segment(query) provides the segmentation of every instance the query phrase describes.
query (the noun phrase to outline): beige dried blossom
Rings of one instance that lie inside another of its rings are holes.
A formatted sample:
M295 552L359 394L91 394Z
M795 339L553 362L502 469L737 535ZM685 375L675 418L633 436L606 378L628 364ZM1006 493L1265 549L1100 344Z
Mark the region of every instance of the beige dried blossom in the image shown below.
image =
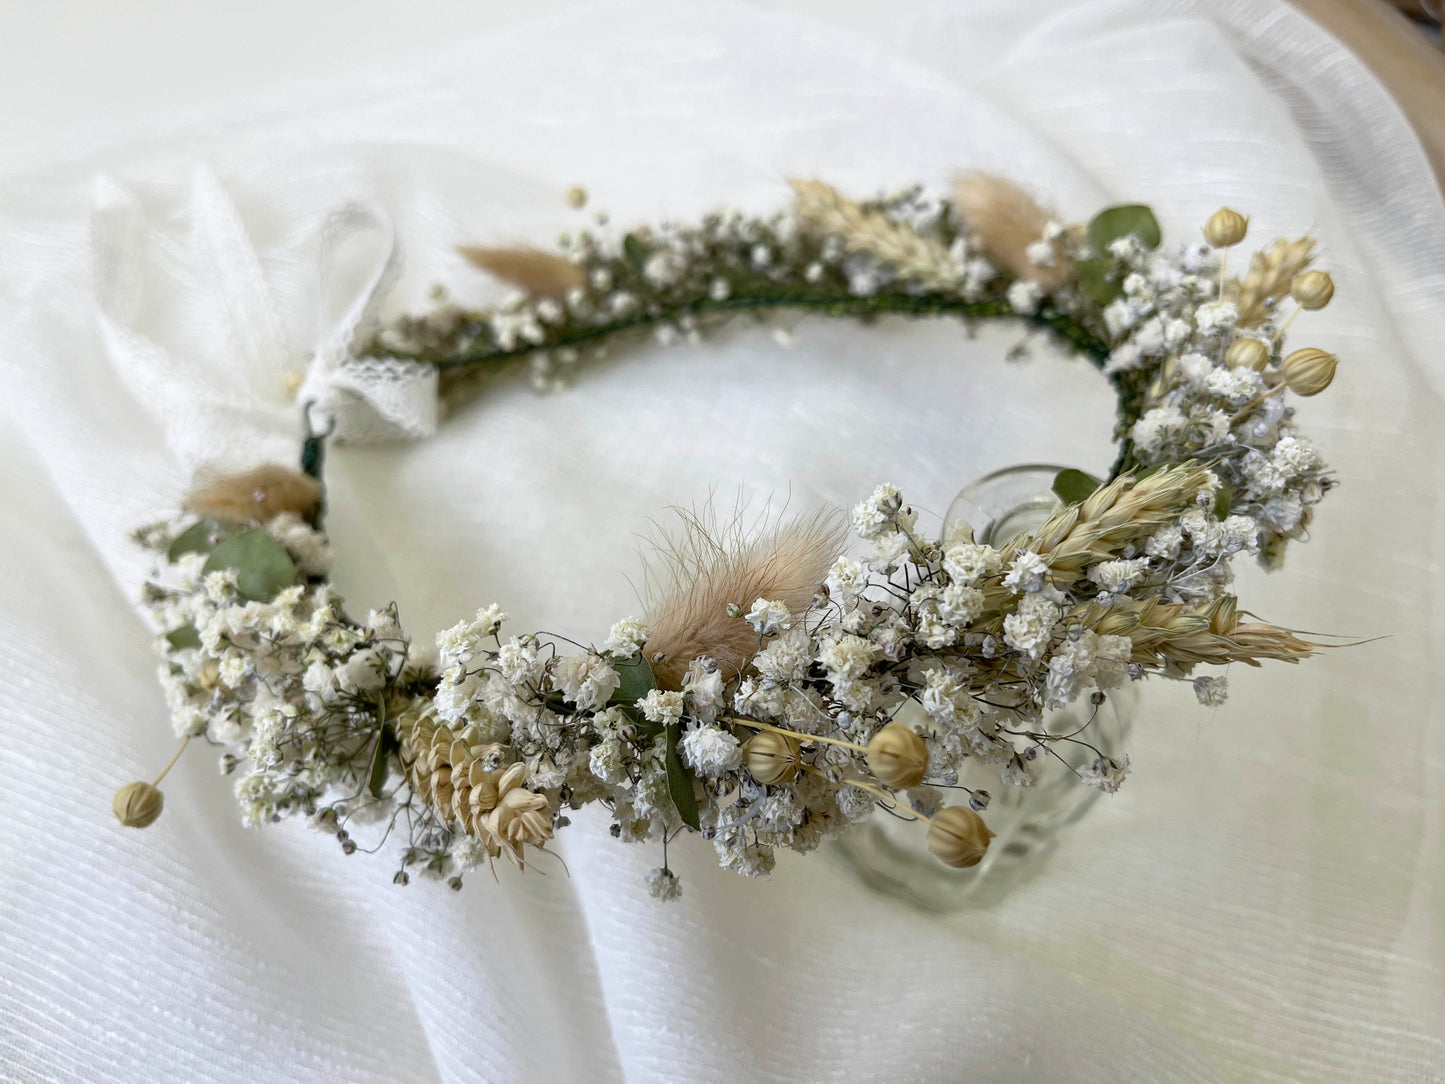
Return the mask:
M159 817L163 809L164 801L162 792L152 783L137 781L126 785L117 792L113 801L113 812L122 826L145 829Z
M1334 354L1317 348L1307 347L1295 351L1284 358L1281 367L1281 374L1285 383L1295 394L1305 397L1319 394L1328 388L1332 382L1336 371L1338 359Z
M757 781L766 785L791 782L796 779L801 770L800 745L796 739L773 730L765 730L756 734L742 746L744 764Z
M1265 322L1273 312L1273 303L1289 295L1295 277L1305 270L1313 258L1314 240L1307 236L1292 241L1279 237L1266 248L1253 254L1248 272L1239 282L1235 299L1238 314L1236 324L1244 328L1255 327Z
M1029 253L1042 241L1053 216L1020 186L1002 177L985 173L971 173L962 177L956 186L955 201L958 214L979 240L988 256L997 264L1018 278L1038 283L1045 290L1054 290L1070 278L1073 270L1061 242L1054 241L1048 265L1036 261Z
M906 725L893 720L881 728L866 745L866 760L870 770L883 784L896 789L908 789L919 785L925 777L928 764L928 750L922 738Z
M1232 343L1225 352L1224 361L1229 368L1246 367L1255 371L1263 371L1268 365L1271 354L1269 345L1260 339L1252 338L1241 338Z
M1291 287L1291 295L1303 310L1317 310L1327 306L1334 294L1334 286L1332 278L1327 271L1311 270L1298 275L1294 280Z
M1249 218L1228 207L1222 207L1207 220L1203 232L1207 243L1214 248L1229 247L1241 242L1246 236Z
M564 257L530 247L499 248L464 246L457 250L473 265L507 282L533 297L563 298L571 290L585 286L586 275L581 267Z
M184 499L184 508L196 514L236 523L266 522L278 515L289 512L311 519L320 503L322 492L317 480L303 473L274 464L266 464L240 473L219 476L194 491Z
M791 179L795 195L795 208L798 216L819 232L839 238L848 252L868 254L889 265L901 277L932 289L947 289L957 285L962 271L943 245L891 220L880 212L866 210L824 182L807 179Z
M950 806L939 812L930 823L926 838L929 851L944 864L953 868L967 868L977 865L985 855L990 841L994 836L978 813L968 806Z

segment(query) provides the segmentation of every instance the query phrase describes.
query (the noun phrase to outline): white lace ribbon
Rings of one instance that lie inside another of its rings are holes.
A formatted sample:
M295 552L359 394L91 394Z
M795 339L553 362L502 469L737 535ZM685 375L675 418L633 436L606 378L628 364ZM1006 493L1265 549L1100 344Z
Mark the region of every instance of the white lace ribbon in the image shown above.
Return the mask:
M298 402L312 405L307 413L325 428L333 423L335 439L356 443L417 439L434 434L437 423L437 375L435 367L399 359L357 358L352 354L359 335L375 328L384 296L400 275L402 260L393 225L386 213L368 204L351 203L331 214L324 225L319 255L319 313L317 346L297 395Z

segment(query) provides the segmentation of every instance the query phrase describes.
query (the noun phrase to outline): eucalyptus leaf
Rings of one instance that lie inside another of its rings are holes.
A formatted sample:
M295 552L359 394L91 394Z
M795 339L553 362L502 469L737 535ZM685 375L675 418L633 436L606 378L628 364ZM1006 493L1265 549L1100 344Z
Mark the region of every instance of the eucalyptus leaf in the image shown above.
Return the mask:
M1115 262L1108 259L1101 258L1074 261L1075 276L1082 291L1092 300L1100 305L1106 305L1122 295L1122 287L1119 282L1109 277L1110 273L1115 268Z
M390 726L383 721L373 753L368 779L368 790L374 799L380 800L383 795L383 789L387 778L390 754L400 746Z
M1088 224L1086 234L1088 245L1101 256L1108 254L1108 246L1113 241L1131 234L1136 235L1146 248L1152 249L1158 246L1162 238L1162 232L1151 209L1144 205L1123 205L1108 208L1098 213Z
M1215 497L1214 514L1221 520L1225 519L1230 513L1232 506L1232 487L1226 482L1221 481Z
M1066 468L1058 472L1051 487L1053 492L1067 505L1080 503L1088 498L1101 484L1099 480L1084 472L1073 468Z
M267 602L296 581L297 571L293 561L283 546L263 528L255 528L241 533L223 542L212 551L203 568L203 574L232 569L237 571L237 584L240 594L249 600Z
M202 518L176 538L171 544L167 552L167 560L173 564L181 555L194 552L209 554L222 541L231 535L233 528L209 518Z
M674 723L666 726L666 746L665 761L670 796L683 823L695 830L699 830L699 815L693 777L681 760L677 747L680 739L680 724Z
M166 639L175 649L199 648L202 644L196 626L187 624L166 634Z
M642 654L638 653L625 660L613 660L612 666L619 676L620 683L609 699L610 704L633 704L658 686L650 666Z

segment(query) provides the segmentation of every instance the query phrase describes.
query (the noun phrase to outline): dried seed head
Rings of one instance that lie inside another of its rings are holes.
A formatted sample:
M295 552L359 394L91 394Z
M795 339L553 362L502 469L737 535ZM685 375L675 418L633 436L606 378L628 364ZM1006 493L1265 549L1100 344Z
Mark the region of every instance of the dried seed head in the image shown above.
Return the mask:
M1241 338L1230 345L1223 358L1230 368L1247 367L1256 371L1262 371L1268 364L1270 357L1270 347L1262 340L1253 338Z
M980 816L968 806L952 806L943 810L933 818L927 834L927 842L930 852L946 865L955 868L966 868L976 865L983 857L994 834L989 830Z
M883 784L896 789L907 789L919 785L927 773L928 751L921 737L904 724L895 721L887 724L874 735L867 745L866 759L869 769Z
M1290 390L1301 396L1312 396L1320 393L1329 387L1334 377L1338 358L1329 352L1315 348L1303 348L1290 353L1282 362L1282 375Z
M1222 207L1210 217L1203 229L1205 239L1211 246L1216 248L1232 246L1242 241L1247 234L1248 218L1227 207Z
M1315 310L1325 307L1332 298L1334 291L1333 280L1327 271L1311 270L1296 276L1291 286L1291 294L1302 309Z
M769 784L790 782L796 779L801 769L800 747L797 741L787 736L773 731L760 731L743 745L744 762L749 771L760 783Z
M113 801L113 810L118 820L124 827L146 828L159 817L163 808L163 796L160 790L152 784L144 781L135 781L121 788L116 794Z

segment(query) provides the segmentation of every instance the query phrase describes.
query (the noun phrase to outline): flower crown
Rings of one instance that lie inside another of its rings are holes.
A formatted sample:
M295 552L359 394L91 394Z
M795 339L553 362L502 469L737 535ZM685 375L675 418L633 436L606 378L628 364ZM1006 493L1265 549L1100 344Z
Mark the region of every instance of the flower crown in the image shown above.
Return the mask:
M364 824L372 841L400 832L398 883L419 871L460 886L464 872L503 857L521 868L569 823L568 811L600 802L621 840L661 842L662 864L647 877L654 896L680 894L665 848L685 828L711 842L724 868L765 875L779 846L806 853L882 808L921 822L931 852L951 867L977 864L988 846L987 792L958 786L970 758L996 766L1002 785L1029 787L1039 760L1083 746L1082 783L1114 792L1130 765L1090 746L1088 729L1050 732L1044 712L1089 697L1097 708L1116 688L1150 674L1191 681L1201 703L1224 700L1224 676L1192 676L1200 666L1303 660L1322 646L1244 614L1230 590L1232 557L1251 553L1273 568L1333 483L1310 443L1297 432L1286 393L1310 397L1330 385L1336 358L1313 347L1282 353L1284 329L1300 310L1323 307L1334 290L1328 273L1310 269L1312 241L1275 240L1230 280L1226 254L1246 236L1246 219L1225 208L1207 221L1204 243L1167 251L1147 206L1109 207L1084 226L1063 226L1012 182L976 174L941 201L916 188L873 202L853 202L820 181L795 181L792 206L767 218L721 210L692 225L586 231L564 238L562 255L527 249L466 248L470 260L521 291L493 312L445 308L383 328L357 355L434 368L443 398L466 395L469 375L528 357L535 381L549 389L628 334L695 337L734 316L790 309L858 318L884 314L1016 319L1045 329L1104 372L1118 393L1118 458L1105 480L1066 470L1054 482L1061 504L1045 524L993 548L960 521L930 539L897 488L881 484L851 512L861 552L848 556L837 516L787 523L751 536L691 520L671 552L671 585L644 619L618 620L599 647L511 630L495 605L437 635L434 656L403 632L395 604L353 619L327 578L329 544L321 529L324 434L307 427L300 472L272 465L217 479L190 494L180 515L137 533L160 558L142 599L164 657L159 671L178 736L217 744L248 826L302 813L352 852ZM145 827L161 812L159 781L123 787L114 804L122 824Z

